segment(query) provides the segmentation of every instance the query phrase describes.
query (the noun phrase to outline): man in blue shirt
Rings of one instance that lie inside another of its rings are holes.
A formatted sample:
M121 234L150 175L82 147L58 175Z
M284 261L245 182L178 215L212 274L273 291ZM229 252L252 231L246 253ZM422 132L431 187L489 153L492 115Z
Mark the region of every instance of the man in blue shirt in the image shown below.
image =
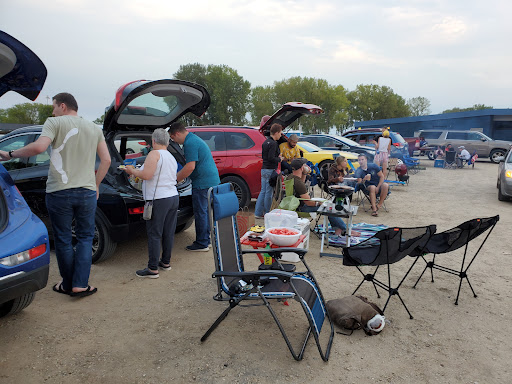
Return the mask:
M196 135L186 130L182 122L174 122L169 129L169 133L172 140L179 144L183 145L186 162L185 166L177 174L178 183L190 175L192 182L192 199L195 222L196 239L193 243L185 248L190 251L208 251L210 244L210 228L208 218L208 210L207 193L209 188L220 184L220 180L217 168L208 145L200 138Z
M361 154L358 157L358 161L360 166L355 172L355 176L357 179L357 183L361 185L362 188L367 190L369 196L372 209L372 216L378 216L378 210L381 208L388 193L389 188L388 184L384 182L384 175L380 167L373 163L368 163L366 155ZM376 199L380 194L378 205L376 205Z

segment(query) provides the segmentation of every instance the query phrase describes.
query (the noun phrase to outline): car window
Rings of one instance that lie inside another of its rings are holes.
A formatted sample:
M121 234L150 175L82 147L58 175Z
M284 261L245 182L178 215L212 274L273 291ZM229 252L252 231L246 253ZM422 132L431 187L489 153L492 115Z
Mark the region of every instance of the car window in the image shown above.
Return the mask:
M404 138L398 133L394 132L391 132L391 136L392 140L393 143L397 143L406 144L406 142Z
M320 147L326 147L336 149L336 144L334 140L328 137L318 137L318 141L315 144Z
M151 143L151 138L145 137L145 138L134 136L126 136L122 135L115 138L114 143L116 148L120 154L123 159L135 158L140 157L146 156L152 150Z
M227 150L240 150L252 148L255 144L253 140L246 134L241 132L225 132L226 139Z
M31 135L20 135L5 140L0 143L0 149L7 152L21 148L28 144L30 140ZM18 169L25 168L26 164L25 160L21 158L14 158L9 160L0 162L8 171Z
M302 142L306 141L316 145L320 146L319 144L318 137L309 137L303 138L299 137L299 141Z
M48 149L45 151L29 158L28 162L27 167L39 166L43 166L51 164L50 163L51 149L49 146Z
M322 151L320 150L322 149L317 146L308 142L300 142L300 147L309 152L315 152Z
M441 134L441 131L421 131L419 135L421 137L425 138L425 140L432 139L439 139Z
M338 139L349 146L359 146L359 144L355 141L349 138L345 137Z
M467 138L468 140L479 141L483 138L479 133L475 132L467 132Z
M452 131L447 133L447 139L450 140L467 140L467 132L461 131Z
M225 151L226 149L225 135L223 131L210 131L198 130L193 132L195 134L205 141L208 146L212 152L215 151Z

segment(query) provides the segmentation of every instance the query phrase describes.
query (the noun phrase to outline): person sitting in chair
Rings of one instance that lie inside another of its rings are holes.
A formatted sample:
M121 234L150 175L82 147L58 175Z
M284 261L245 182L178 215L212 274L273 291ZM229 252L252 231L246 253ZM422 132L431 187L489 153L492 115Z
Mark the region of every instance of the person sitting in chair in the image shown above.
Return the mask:
M340 183L344 183L344 178L348 173L348 162L344 156L340 156L335 159L334 164L330 167L328 171L328 175L327 184L332 185Z
M319 202L310 200L310 196L307 191L307 188L303 180L303 176L307 171L305 168L306 159L298 158L291 161L292 174L287 176L285 180L294 179L294 196L301 199L300 204L296 211L307 212L316 212L319 206ZM346 230L346 226L342 219L338 217L328 217L329 221L337 236L344 234Z
M460 169L461 168L463 167L463 163L464 161L468 162L469 161L471 157L470 153L466 150L464 146L459 146L458 148L460 152L459 153L456 160L457 160L457 165Z
M283 157L281 164L281 168L284 174L288 174L292 172L291 165L291 160L302 157L302 155L299 147L297 147L298 140L298 136L295 134L291 134L288 140L284 142L279 145L280 152Z
M378 216L378 210L381 208L388 193L389 188L388 184L384 182L384 175L380 167L373 163L368 163L366 155L359 153L358 160L360 167L356 170L355 175L358 184L361 184L362 189L367 191L369 196L372 209L372 216ZM376 201L379 194L380 196L378 205Z

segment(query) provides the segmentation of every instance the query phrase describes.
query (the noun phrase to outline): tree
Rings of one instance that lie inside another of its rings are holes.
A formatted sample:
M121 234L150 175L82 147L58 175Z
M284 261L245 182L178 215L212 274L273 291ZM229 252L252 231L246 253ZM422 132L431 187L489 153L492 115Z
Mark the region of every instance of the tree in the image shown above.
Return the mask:
M488 109L493 109L493 106L487 106L483 104L475 104L471 107L465 108L459 108L457 107L443 111L442 113L448 113L459 112L470 111Z
M200 119L190 114L186 115L183 119L186 125L201 125L205 124L212 125L218 124L237 125L242 125L247 123L246 115L249 105L249 96L251 88L250 83L237 73L237 71L225 65L210 65L206 66L197 63L180 66L179 70L174 74L174 78L194 82L203 86L208 90L211 98L211 103L205 115Z
M105 114L104 114L100 117L95 119L93 122L94 123L98 125L103 125L105 117Z
M355 90L348 93L348 98L350 102L349 115L352 124L356 121L362 121L384 119L410 116L411 112L403 97L396 94L390 87L384 86L372 85L358 85Z
M274 82L273 88L267 87L265 88L261 87L253 89L252 98L252 108L251 112L253 122L258 124L263 114L271 114L283 104L292 101L299 101L318 105L324 110L324 114L317 116L305 116L292 125L291 129L298 129L299 122L302 129L305 134L321 132L328 132L331 127L339 128L345 125L348 120L348 115L347 110L349 102L346 96L346 90L341 86L331 86L326 80L306 77L293 77L285 80ZM263 105L266 110L261 110Z
M431 103L428 99L424 97L419 96L409 99L407 102L407 106L408 104L411 114L411 116L421 116L428 115L431 113L430 108Z
M30 103L17 104L10 108L0 110L0 122L3 123L32 124L43 124L47 118L52 116L53 106L39 103Z

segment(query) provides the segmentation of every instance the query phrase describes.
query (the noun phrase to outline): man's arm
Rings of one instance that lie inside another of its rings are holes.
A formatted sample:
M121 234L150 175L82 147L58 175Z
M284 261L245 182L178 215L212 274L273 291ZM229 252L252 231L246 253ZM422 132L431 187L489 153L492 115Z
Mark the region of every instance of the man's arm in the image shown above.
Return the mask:
M99 186L101 182L105 176L110 166L111 162L111 158L108 149L104 140L98 143L97 149L97 153L100 159L100 164L96 173L95 180L96 178L97 200L99 196Z
M51 143L51 138L44 136L40 136L35 142L31 143L24 147L15 150L11 152L13 158L21 158L30 157L46 151L48 147ZM9 153L5 151L0 151L0 160L6 161L10 159Z
M306 193L301 195L300 194L300 198L306 200L303 200L305 205L310 206L317 206L317 202L315 201L309 200L311 199L308 193Z
M190 175L194 170L196 166L196 162L194 161L189 161L191 162L187 162L185 166L177 173L177 181L180 182Z

